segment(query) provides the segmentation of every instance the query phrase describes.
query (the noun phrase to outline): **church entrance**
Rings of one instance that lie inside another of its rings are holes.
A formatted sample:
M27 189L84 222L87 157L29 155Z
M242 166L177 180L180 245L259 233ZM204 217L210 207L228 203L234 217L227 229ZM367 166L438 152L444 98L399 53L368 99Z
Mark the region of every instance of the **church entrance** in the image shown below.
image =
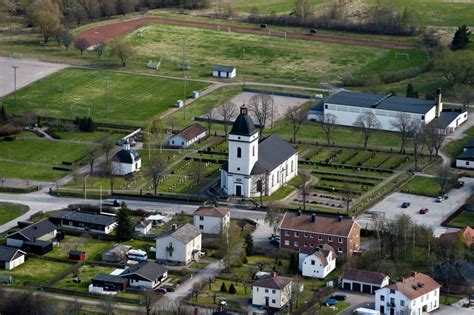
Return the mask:
M240 185L236 185L235 190L235 195L238 196L242 196L242 186Z

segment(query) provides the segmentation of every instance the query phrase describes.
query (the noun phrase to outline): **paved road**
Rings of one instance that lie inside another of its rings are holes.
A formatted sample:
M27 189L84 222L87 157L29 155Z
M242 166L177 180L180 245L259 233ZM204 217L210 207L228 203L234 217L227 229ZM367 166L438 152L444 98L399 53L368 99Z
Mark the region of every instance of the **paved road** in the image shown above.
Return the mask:
M350 292L344 291L338 291L334 294L342 294L346 295L346 302L348 302L351 306L348 308L339 313L339 315L352 315L354 310L360 307L369 308L373 308L374 304L374 295L366 294L361 294L363 293L358 294Z

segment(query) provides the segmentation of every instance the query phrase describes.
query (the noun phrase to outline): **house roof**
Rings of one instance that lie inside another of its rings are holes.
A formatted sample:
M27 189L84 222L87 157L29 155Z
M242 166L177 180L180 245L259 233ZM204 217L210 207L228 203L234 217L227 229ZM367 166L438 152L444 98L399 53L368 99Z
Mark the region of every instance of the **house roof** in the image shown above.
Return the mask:
M474 140L473 140L469 142L464 145L464 148L467 149L474 148Z
M466 160L474 160L474 148L468 148L460 154L457 158L457 159Z
M139 160L140 156L138 152L134 150L129 150L123 149L118 152L117 152L113 158L114 161L117 161L121 163L128 164L132 164Z
M285 161L298 152L294 147L287 142L276 135L271 135L259 143L258 157L258 161L261 167L268 171L271 171L280 165Z
M169 270L165 267L155 262L144 261L134 265L130 266L130 267L120 274L120 277L125 277L133 275L137 275L148 280L153 281L160 277Z
M404 295L411 300L415 299L423 295L441 287L441 285L434 280L429 276L425 274L421 273L417 273L413 272L411 277L406 278L402 278L401 281L398 281L386 287L387 288L399 291Z
M259 161L256 161L252 169L250 174L252 175L256 175L265 174L267 171L268 170L264 167L262 165ZM226 170L227 172L227 169Z
M391 94L384 95L368 93L363 93L348 91L341 91L332 95L324 101L326 104L345 105L349 106L367 108L372 108L395 111L421 114L425 114L435 106L435 101L431 100L425 100L414 98L395 96Z
M14 258L17 254L19 252L24 255L27 254L15 247L0 245L0 261L3 262L8 262L14 259Z
M335 260L336 256L335 250L331 246L327 244L323 244L323 248L321 249L317 247L318 248L309 248L309 250L302 249L299 251L305 253L310 254L307 256L314 256L318 258L320 260L324 267L325 267L329 264L328 257L329 259L329 254L332 253L333 260L334 258Z
M189 141L197 137L203 133L204 133L208 130L207 129L201 125L197 123L195 123L178 132L175 136L180 136L188 141Z
M171 236L176 239L185 243L187 243L191 241L202 233L193 225L189 223L187 223L175 229L172 228L158 236L157 239L162 238L167 236Z
M194 213L194 215L205 216L221 217L221 218L226 216L230 213L230 209L229 208L217 207L199 207Z
M342 275L342 279L350 280L360 282L368 283L380 286L384 280L386 276L385 274L377 272L370 271L351 268L348 268L348 269L344 271Z
M463 112L459 111L449 110L445 110L443 111L442 111L439 117L433 119L429 124L430 124L439 129L446 129L457 117L463 113Z
M231 72L234 71L235 67L231 66L218 65L214 65L213 67L212 65L212 71Z
M118 244L111 247L102 253L102 255L113 254L120 254L128 252L128 251L131 247L132 246Z
M292 278L275 275L273 276L269 275L271 276L263 277L261 278L255 281L254 280L253 286L255 286L273 289L284 289L288 284L292 282Z
M141 228L145 228L152 224L152 222L147 220L143 220L139 222L135 227Z
M440 243L448 243L453 242L457 240L462 240L467 246L471 246L474 245L474 230L470 227L468 226L463 229L459 231L446 233L442 234L439 238Z
M313 106L310 110L312 111L323 112L324 110L324 100L322 100L320 101Z
M93 277L92 281L98 281L111 283L120 284L126 283L128 280L119 276L109 274L99 273Z
M297 212L286 212L283 218L280 228L285 229L308 232L331 235L346 237L350 235L354 225L358 223L353 220L346 219L333 216L326 216L316 215L315 222L312 222L312 215L303 213L299 215Z
M245 105L241 107L240 112L233 124L232 130L231 130L230 134L246 136L250 136L258 132L252 119L248 113L248 109Z
M79 256L84 253L85 255L85 252L78 250L71 250L67 253L70 255Z
M99 214L97 213L82 212L78 211L60 210L51 215L50 218L65 219L87 224L94 224L104 226L108 226L115 223L117 220L115 216Z
M46 219L30 225L26 227L19 231L13 233L7 236L7 238L19 235L23 236L26 240L33 242L34 242L34 240L43 236L47 234L51 233L57 229L57 227L47 219Z

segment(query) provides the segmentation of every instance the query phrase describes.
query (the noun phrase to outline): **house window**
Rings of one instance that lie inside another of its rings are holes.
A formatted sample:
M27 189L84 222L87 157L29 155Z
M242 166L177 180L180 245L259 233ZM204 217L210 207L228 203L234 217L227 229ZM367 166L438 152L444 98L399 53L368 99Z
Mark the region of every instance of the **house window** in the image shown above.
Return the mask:
M255 146L253 146L252 149L252 155L255 156Z
M325 109L328 109L328 105L325 105Z
M381 295L380 298L381 301L385 301L385 296Z
M342 253L343 252L342 248L339 247L338 250L339 253Z
M323 239L322 235L318 235L318 240L321 240L319 241L323 240Z
M202 216L200 216L199 220L202 221L204 220L204 217Z
M315 265L315 260L311 260L311 265Z
M274 299L272 299L272 304L275 304L276 302L276 300Z
M468 162L466 162L467 167L469 165L471 164Z
M289 231L285 231L285 236L289 236L290 234L290 232Z
M329 236L328 239L329 242L332 242L332 236Z
M321 249L323 248L323 245L321 245L317 246Z
M403 306L401 307L405 306L405 301L404 300L400 300L400 306Z
M272 175L272 186L274 186L274 175Z
M395 306L395 299L394 298L390 298L390 304L394 306Z
M203 225L199 225L199 229L203 230L204 228L204 226Z
M425 116L423 114L421 117L421 120L424 120L425 118Z
M184 142L180 142L182 143L180 144L184 146Z
M291 172L295 171L294 170L294 162L292 159L291 164Z
M298 232L294 232L294 236L297 237L299 237L299 233Z
M242 152L242 150L239 146L237 149L237 158L241 158Z
M274 290L273 288L272 293L275 294L276 292L275 288Z
M294 241L294 246L296 247L300 246L298 244L298 241Z
M395 290L391 289L390 288L390 292L391 294L395 294Z
M172 144L175 144L174 140L172 140Z
M310 244L311 249L313 247L315 246L312 244Z
M338 242L341 243L343 243L343 239L342 238L338 238Z
M268 289L265 289L265 293L268 293Z
M284 244L286 245L284 246L289 246L289 240L285 240Z
M308 247L308 244L306 243L304 243L304 247Z
M304 233L304 237L308 237L308 233Z
M285 167L285 176L288 176L288 168L286 164Z

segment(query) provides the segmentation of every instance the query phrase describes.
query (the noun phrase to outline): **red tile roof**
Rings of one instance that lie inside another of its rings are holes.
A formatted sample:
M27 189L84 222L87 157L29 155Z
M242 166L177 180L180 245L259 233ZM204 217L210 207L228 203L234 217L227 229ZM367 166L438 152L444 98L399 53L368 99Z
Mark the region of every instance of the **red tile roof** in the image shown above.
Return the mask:
M386 276L385 274L377 272L363 270L351 268L349 268L343 272L342 279L372 284L380 286L385 278Z
M357 224L354 220L344 219L341 220L337 217L320 216L316 215L314 223L312 220L312 214L301 213L299 216L297 212L286 212L282 221L280 228L305 232L309 232L323 234L347 237L349 236L355 224Z
M386 287L388 288L399 291L404 295L411 300L415 299L432 291L441 287L441 285L439 284L429 276L425 274L421 273L414 273L408 278L402 278L402 280L394 283Z
M455 232L451 232L442 234L439 238L439 241L443 243L455 242L456 240L460 240L464 242L467 246L473 246L474 244L474 231L471 227L467 226L462 230Z
M177 135L180 136L189 141L195 138L203 133L207 131L207 129L201 125L197 123L195 123L191 125L178 132Z
M253 286L255 286L273 289L284 289L288 284L292 282L292 278L275 275L273 276L269 276L258 279L259 280L254 281Z
M229 214L231 209L219 207L199 207L194 213L194 215L206 216L223 217Z

